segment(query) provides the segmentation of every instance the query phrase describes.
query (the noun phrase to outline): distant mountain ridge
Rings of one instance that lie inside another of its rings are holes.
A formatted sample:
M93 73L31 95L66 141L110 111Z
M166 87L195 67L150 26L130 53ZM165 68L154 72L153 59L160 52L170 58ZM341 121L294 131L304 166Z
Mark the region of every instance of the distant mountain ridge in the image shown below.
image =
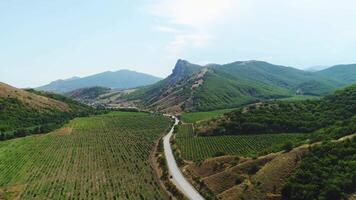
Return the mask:
M38 90L60 93L66 93L74 90L83 88L96 87L96 86L109 88L116 89L125 89L139 87L147 85L152 84L162 79L160 78L146 74L128 70L120 70L115 72L109 71L89 76L81 78L77 77L70 78L70 79L54 81L47 85L36 88Z
M140 102L141 106L153 110L178 113L182 111L200 111L234 107L264 100L288 97L295 95L308 95L323 96L331 93L338 88L345 86L356 81L355 76L351 74L350 78L345 80L345 75L350 74L342 69L337 73L341 76L334 76L335 71L339 70L338 66L317 72L311 72L295 69L295 68L276 65L261 61L240 61L222 65L216 64L211 64L204 66L196 65L184 60L178 60L173 70L171 75L155 84L144 87L124 97L128 101Z
M356 82L356 64L350 64L348 65L338 65L319 71L315 73L329 78L330 78L340 82L343 84L352 84Z

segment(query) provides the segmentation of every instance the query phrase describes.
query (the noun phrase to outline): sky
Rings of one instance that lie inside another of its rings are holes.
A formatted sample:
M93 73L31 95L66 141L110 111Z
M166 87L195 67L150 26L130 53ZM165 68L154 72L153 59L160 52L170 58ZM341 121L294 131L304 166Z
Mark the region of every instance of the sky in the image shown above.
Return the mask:
M313 66L329 66L340 64L356 63L356 0L350 0L151 0L4 0L0 0L0 81L19 87L36 87L58 79L63 79L77 76L81 77L106 71L114 71L122 69L129 69L162 77L169 75L177 60L181 58L199 64L217 63L221 64L246 60L261 60L277 64L303 69Z

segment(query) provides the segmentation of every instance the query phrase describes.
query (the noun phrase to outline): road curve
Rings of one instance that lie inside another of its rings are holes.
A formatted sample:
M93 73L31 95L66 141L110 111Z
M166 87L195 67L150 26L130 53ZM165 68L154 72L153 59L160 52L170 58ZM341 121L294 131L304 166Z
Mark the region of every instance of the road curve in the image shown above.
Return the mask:
M170 139L173 134L174 128L177 124L178 126L179 120L174 116L170 116L175 119L175 123L171 130L170 131L163 139L164 147L164 151L168 166L169 172L171 176L171 180L176 186L188 199L193 200L204 200L204 199L196 190L185 178L179 168L174 157L170 142Z

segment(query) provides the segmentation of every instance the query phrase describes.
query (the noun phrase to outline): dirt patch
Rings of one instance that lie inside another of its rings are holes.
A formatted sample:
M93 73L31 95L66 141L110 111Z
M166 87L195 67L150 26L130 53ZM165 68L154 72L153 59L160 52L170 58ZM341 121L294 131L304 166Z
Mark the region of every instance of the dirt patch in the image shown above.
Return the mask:
M203 181L208 188L217 195L229 189L234 186L243 182L246 178L247 177L240 174L234 173L233 173L230 171L224 171L219 173L208 177L204 179L203 180Z
M235 156L221 156L223 157L212 158L207 160L200 164L189 164L186 168L188 171L196 176L201 177L206 177L223 171L227 168L233 166L233 163L236 162L235 165L236 164L245 160L246 159L242 159Z
M25 186L23 185L16 185L9 187L0 189L0 199L12 200L16 200L20 199L21 194L23 191Z
M61 128L55 131L54 134L61 136L70 135L71 135L71 134L73 130L73 128L71 127L64 127L62 128Z
M356 193L351 195L350 196L348 199L349 200L356 200Z

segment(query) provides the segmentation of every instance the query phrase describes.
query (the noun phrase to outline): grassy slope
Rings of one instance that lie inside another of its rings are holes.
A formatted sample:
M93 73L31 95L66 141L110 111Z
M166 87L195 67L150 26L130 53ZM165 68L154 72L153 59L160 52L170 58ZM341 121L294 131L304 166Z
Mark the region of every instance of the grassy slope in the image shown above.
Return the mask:
M336 92L335 94L325 97L319 100L290 102L290 101L271 102L264 104L250 107L247 112L242 109L232 112L221 118L200 123L197 127L198 132L202 134L214 135L227 134L245 134L268 133L278 133L313 132L328 127L337 126L341 123L348 124L352 123L354 117L356 112L356 85L355 85Z
M45 135L35 136L0 142L0 199L12 199L16 197L23 199L116 199L164 199L154 178L154 174L148 161L150 152L155 140L170 127L170 121L164 117L138 113L110 113L110 114L86 118L77 118L64 128L56 132Z
M62 96L53 94L36 92L32 90L27 91L14 88L4 84L0 84L0 91L0 132L5 132L11 138L15 131L22 129L28 129L32 132L42 132L34 129L39 129L39 126L47 125L45 129L50 129L55 126L63 123L77 116L85 116L89 114L94 113L94 109L74 101Z
M353 65L340 65L336 66L317 72L316 73L322 76L328 77L329 78L334 79L340 82L344 85L353 84L356 82L356 64L351 64Z
M267 85L264 85L257 82L246 81L241 79L236 79L235 77L217 70L213 72L209 72L204 78L204 82L202 86L198 88L194 95L194 106L195 110L212 110L217 109L230 108L239 106L250 103L256 102L264 99L279 98L286 97L292 95L287 90Z
M237 62L224 65L211 65L203 67L189 63L185 61L178 61L177 65L170 76L156 84L141 89L127 96L127 100L141 100L144 106L147 106L153 109L164 110L175 105L181 106L184 111L204 111L236 107L247 104L263 100L289 97L294 95L298 91L306 95L319 96L327 95L343 85L343 83L331 78L314 73L299 70L287 67L279 66L259 61ZM196 77L198 70L209 70L203 78L204 82L198 89L192 90L192 85L200 79Z
M312 73L299 70L293 68L275 65L266 62L256 61L249 62L238 62L225 65L218 68L218 69L239 79L243 79L251 81L254 83L263 83L263 84L291 90L294 92L298 89L302 89L306 94L321 95L329 94L331 91L335 90L338 84L336 80L332 79L328 79L324 77L317 74ZM307 85L311 86L313 82L313 87L304 87Z
M85 88L79 89L66 93L65 95L72 98L80 100L93 99L97 98L98 97L103 94L109 93L111 90L110 88L98 87L91 87L89 88Z
M232 111L236 109L221 109L223 110L218 110L202 112L197 112L183 113L181 116L182 121L185 123L195 123L199 121L207 120L220 116L224 114Z
M250 62L237 62L225 65L213 66L211 72L205 77L203 86L199 88L195 94L195 106L197 110L219 109L229 107L234 107L262 100L271 99L282 98L294 95L297 90L301 90L303 94L318 95L325 95L336 89L339 83L337 83L315 74L291 68L269 64L269 63L257 61L252 61Z
M310 100L317 100L321 98L321 97L314 96L308 95L296 95L294 96L289 97L281 99L278 100L287 101L295 101Z

